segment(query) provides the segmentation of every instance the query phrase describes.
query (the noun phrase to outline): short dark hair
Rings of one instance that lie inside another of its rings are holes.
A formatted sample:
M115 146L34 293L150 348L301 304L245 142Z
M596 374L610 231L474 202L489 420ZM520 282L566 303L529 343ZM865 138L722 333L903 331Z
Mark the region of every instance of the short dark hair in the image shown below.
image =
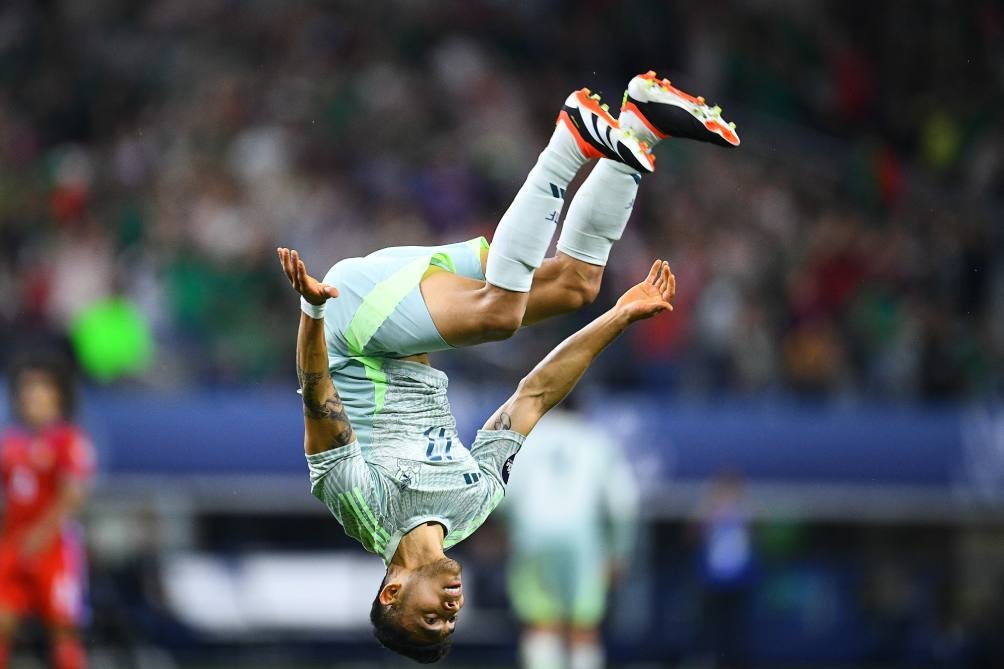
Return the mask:
M386 576L381 583L371 607L370 620L374 628L374 636L383 647L412 659L419 663L428 664L436 662L447 656L452 648L452 640L449 636L440 641L424 644L416 642L413 638L401 625L399 619L400 614L393 606L380 604L379 597L386 582Z
M45 374L55 386L60 398L61 417L65 420L71 420L75 414L77 403L76 378L73 366L64 357L54 353L45 353L36 352L14 358L8 368L8 389L11 400L11 411L20 418L17 398L22 377L26 374L35 372Z

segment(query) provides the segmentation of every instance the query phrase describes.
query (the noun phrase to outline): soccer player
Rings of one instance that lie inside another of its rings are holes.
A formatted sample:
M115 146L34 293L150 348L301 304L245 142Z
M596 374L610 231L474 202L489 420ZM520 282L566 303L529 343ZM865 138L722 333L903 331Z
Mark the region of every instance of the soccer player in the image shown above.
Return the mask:
M91 445L86 435L71 422L74 406L74 391L69 370L57 360L37 359L16 364L9 375L11 406L18 423L0 436L0 470L5 504L0 542L0 668L6 669L15 630L20 619L33 613L46 624L52 644L53 665L58 669L84 669L87 660L79 634L84 609L85 565L81 532L73 519L83 504L94 461Z
M509 581L510 601L524 629L519 646L523 669L600 669L605 665L598 627L606 608L608 585L624 572L637 529L638 495L635 479L619 442L574 410L552 411L537 425L521 450L519 473L508 485L507 496L499 509L508 524L510 540Z
M498 225L490 250L484 238L446 246L390 248L335 264L320 283L309 275L296 250L276 249L287 277L302 297L297 362L305 416L305 446L314 494L324 501L348 533L370 551L382 556L388 568L370 613L377 637L386 647L427 663L444 656L463 599L459 566L442 552L474 532L500 501L515 452L537 419L569 391L596 354L631 322L667 310L676 284L666 263L656 262L648 278L623 296L615 308L563 344L522 382L516 394L496 413L468 450L461 445L446 394L447 377L428 365L428 353L511 337L519 327L577 309L594 298L612 245L621 236L630 214L642 173L655 169L650 147L669 135L726 145L739 144L732 127L721 120L720 111L648 74L632 79L618 120L585 88L568 96L549 142ZM554 257L544 259L559 218L566 187L586 161L600 159L569 205Z

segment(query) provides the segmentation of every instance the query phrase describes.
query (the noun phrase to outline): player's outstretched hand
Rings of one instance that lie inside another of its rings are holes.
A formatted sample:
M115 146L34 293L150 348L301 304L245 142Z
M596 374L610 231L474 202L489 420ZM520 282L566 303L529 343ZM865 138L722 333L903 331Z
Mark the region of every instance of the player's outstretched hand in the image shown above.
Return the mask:
M319 282L307 273L305 265L297 251L282 247L278 247L277 253L284 271L293 288L310 303L316 305L324 304L327 299L337 297L339 293L335 287Z
M670 269L668 262L656 259L645 280L628 290L616 303L616 308L621 309L631 322L652 317L665 311L672 311L673 307L671 303L676 291L676 280Z

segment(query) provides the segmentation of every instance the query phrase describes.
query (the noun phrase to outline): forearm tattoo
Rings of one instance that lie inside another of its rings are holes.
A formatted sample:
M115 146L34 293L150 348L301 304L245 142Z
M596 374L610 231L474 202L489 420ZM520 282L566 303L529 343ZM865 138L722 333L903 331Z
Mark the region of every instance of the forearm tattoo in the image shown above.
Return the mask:
M512 422L511 417L508 413L503 411L499 415L493 425L493 430L510 430Z
M335 429L335 440L338 445L345 445L351 442L353 433L351 423L346 414L343 404L331 381L325 382L328 376L326 372L307 372L297 365L297 374L302 393L304 416L311 420L330 421Z

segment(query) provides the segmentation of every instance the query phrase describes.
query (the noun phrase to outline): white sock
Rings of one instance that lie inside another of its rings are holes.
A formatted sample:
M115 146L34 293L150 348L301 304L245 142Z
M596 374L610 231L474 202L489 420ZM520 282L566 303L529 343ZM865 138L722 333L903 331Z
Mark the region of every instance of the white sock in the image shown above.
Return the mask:
M599 644L574 644L571 648L568 669L603 669L605 661L603 650Z
M557 633L534 631L524 633L520 642L520 661L523 669L565 669L564 646L562 638Z
M594 265L605 266L613 243L620 239L632 211L641 177L637 171L626 165L607 159L601 159L576 193L569 207L557 245L558 250L570 256Z
M545 149L497 226L487 261L486 278L489 283L511 291L529 292L532 281L533 273L542 262L552 239L561 211L565 189L586 159L578 148L574 138L564 124L559 123Z

